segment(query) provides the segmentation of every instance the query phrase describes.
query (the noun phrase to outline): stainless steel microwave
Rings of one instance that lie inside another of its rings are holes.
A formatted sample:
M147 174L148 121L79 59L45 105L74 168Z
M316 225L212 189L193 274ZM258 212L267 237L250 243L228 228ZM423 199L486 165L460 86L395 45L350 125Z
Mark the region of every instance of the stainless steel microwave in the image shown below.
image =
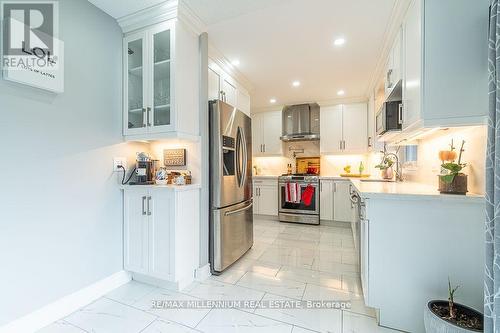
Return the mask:
M393 101L389 102L385 102L380 110L376 116L376 131L378 136L381 136L387 132L392 131L401 131L403 121L402 116L403 106L402 101Z

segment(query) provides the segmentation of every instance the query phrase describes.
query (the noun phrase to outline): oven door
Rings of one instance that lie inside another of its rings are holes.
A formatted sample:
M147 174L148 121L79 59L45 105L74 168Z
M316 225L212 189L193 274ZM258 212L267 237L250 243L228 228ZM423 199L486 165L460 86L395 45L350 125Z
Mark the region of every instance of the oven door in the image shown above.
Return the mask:
M312 186L314 191L310 205L306 205L302 199L300 203L292 203L286 202L285 197L286 183L279 183L279 212L283 213L304 214L319 215L319 195L318 184L314 183L296 182L299 184L301 193L301 198L303 198L304 193L308 185Z

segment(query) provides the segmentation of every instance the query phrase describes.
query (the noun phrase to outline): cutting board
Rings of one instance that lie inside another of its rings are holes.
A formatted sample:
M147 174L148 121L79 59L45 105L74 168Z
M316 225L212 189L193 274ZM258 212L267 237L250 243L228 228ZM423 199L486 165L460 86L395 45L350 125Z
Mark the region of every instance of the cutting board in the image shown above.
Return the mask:
M367 178L371 176L368 174L342 174L339 176L343 177L356 178Z

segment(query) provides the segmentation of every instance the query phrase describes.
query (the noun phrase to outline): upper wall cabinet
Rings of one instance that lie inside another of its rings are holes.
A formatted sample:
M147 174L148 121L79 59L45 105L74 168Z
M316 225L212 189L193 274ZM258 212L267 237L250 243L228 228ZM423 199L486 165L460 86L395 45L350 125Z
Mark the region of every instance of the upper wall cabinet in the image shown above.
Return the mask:
M170 20L126 35L124 39L124 103L124 135L127 140L142 140L178 137L196 139L199 134L198 116L199 112L198 92L199 72L199 53L197 36L186 28L180 20Z
M368 151L368 121L367 106L366 102L353 104L339 105L321 108L320 115L321 120L320 124L321 128L320 152L324 154L353 153L364 153Z
M283 142L279 139L282 132L282 115L281 111L273 111L271 112L267 112L257 113L252 115L252 152L254 156L275 156L283 154Z
M403 24L404 38L403 49L404 59L403 102L404 106L403 119L403 133L407 134L429 128L484 124L488 109L487 86L488 82L487 61L488 0L413 0L410 6Z
M388 56L386 67L385 76L385 97L388 98L391 93L396 85L402 78L402 31L400 30L397 35Z
M250 96L246 89L216 64L210 61L208 72L208 94L209 100L213 100L218 99L227 103L235 107L246 114L250 116Z

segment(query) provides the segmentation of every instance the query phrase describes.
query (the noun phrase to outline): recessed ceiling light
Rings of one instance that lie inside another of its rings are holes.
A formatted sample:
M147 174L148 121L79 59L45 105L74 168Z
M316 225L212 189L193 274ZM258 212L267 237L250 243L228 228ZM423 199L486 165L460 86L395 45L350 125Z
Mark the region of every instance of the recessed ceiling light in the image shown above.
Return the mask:
M237 59L234 60L230 63L234 66L239 66L240 65L240 61Z
M337 93L337 95L341 96L345 95L345 91L343 90L339 90Z
M269 102L272 104L276 103L276 99L275 98L271 98Z
M299 87L301 83L299 82L301 81L293 81L292 84L294 87Z
M346 42L344 38L338 38L334 40L334 45L336 46L340 46L344 44L346 43L344 42Z

